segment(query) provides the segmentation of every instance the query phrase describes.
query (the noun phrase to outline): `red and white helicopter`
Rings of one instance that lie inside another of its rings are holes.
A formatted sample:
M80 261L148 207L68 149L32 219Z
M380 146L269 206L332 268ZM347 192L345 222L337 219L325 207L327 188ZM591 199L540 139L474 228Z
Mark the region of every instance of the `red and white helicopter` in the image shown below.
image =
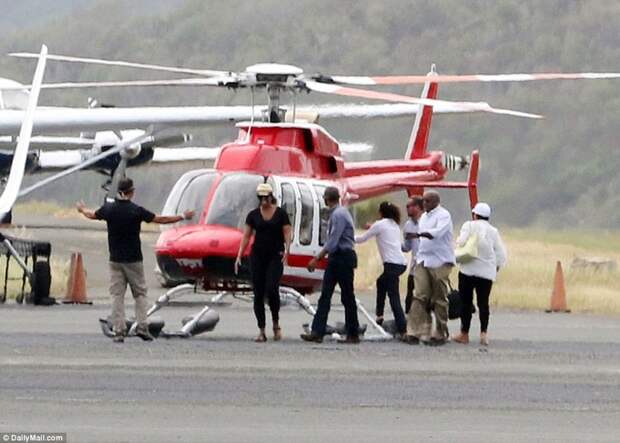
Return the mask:
M155 247L159 267L166 280L194 282L173 288L158 300L148 313L153 314L172 300L199 285L204 289L236 293L250 291L248 269L236 275L232 267L241 240L244 217L257 203L254 193L257 184L267 180L272 184L276 198L288 213L293 225L293 240L289 257L282 279L282 296L294 299L312 315L314 310L305 296L319 288L325 263L320 263L317 271L310 273L305 269L309 261L325 243L327 214L321 197L326 186L339 187L345 205L397 190L404 190L411 195L422 193L425 187L468 189L471 206L477 202L478 152L474 151L466 158L427 149L428 140L434 108L451 109L455 112L488 112L536 118L540 115L494 108L484 102L448 102L437 100L438 83L442 82L501 81L525 81L542 79L619 78L617 73L535 74L441 76L432 71L426 76L401 76L371 77L308 75L295 66L275 64L254 65L241 72L187 69L61 56L47 56L55 60L128 66L193 74L198 78L172 80L43 84L41 88L153 85L194 85L234 88L266 89L268 97L268 107L257 114L253 105L249 110L249 122L240 123L237 141L222 146L213 168L190 171L183 175L173 188L164 206L164 214L174 214L189 209L197 211L194 219L163 231ZM403 159L359 162L344 162L337 140L316 123L298 120L296 105L285 109L280 106L281 93L289 91L293 95L310 91L412 104L419 107ZM213 328L220 317L206 305L203 310L187 322L179 332L170 335L190 336ZM423 95L419 98L350 87L342 85L379 85L424 83ZM462 181L446 181L448 171L463 169L469 165L467 180ZM389 336L359 304L363 313L384 339ZM222 108L217 118L235 120L240 114L233 115ZM119 153L130 145L122 145L114 149ZM150 123L162 123L155 114ZM164 121L171 122L173 114L167 114ZM18 54L29 58L33 54Z

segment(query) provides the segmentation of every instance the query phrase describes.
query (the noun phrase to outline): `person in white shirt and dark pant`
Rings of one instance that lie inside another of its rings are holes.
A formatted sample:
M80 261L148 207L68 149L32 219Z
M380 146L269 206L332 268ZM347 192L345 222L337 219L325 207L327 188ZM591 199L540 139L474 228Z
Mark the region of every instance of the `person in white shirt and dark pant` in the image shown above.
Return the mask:
M455 264L455 256L453 248L453 226L450 213L439 205L440 201L439 193L432 191L426 191L423 197L423 201L425 212L419 219L418 234L411 234L412 237L420 239L414 274L415 286L413 302L408 314L407 335L404 341L410 344L417 344L421 342L431 345L444 345L448 339L448 282L449 276ZM432 320L429 308L434 312L436 327L435 333L431 335Z
M393 204L384 200L379 207L379 212L381 219L377 221L363 234L355 237L355 243L362 243L375 236L383 265L383 272L376 281L377 296L376 301L376 313L377 321L380 325L383 321L386 294L389 299L396 325L397 334L401 337L406 333L406 321L400 300L399 287L399 277L406 269L406 259L401 249L400 210Z
M462 302L461 321L461 333L453 341L464 344L469 343L469 332L472 314L473 294L475 289L481 327L480 332L480 343L484 346L488 345L487 331L489 319L489 299L493 283L499 269L505 265L507 256L505 247L497 229L488 222L491 210L488 204L480 202L476 204L472 211L474 220L463 224L457 242L457 247L462 247L472 235L477 235L477 255L466 262L460 264L460 271L458 277L460 298Z

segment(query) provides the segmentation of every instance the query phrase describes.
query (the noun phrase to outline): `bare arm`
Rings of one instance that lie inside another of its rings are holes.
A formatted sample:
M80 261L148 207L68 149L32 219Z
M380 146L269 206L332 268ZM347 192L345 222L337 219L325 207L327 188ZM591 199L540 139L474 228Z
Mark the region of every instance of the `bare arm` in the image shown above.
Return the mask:
M235 262L234 267L235 274L237 274L241 263L241 258L248 244L253 233L252 227L246 224L241 242Z
M85 205L83 201L79 201L76 205L77 211L81 214L87 218L92 220L96 220L97 218L94 211L85 207Z
M173 216L156 215L152 222L152 223L163 224L169 224L176 223L183 220L189 220L194 216L195 212L190 210L183 212L183 215L171 215Z
M290 251L291 238L292 228L290 224L288 224L283 226L283 232L285 244L285 255L288 255Z

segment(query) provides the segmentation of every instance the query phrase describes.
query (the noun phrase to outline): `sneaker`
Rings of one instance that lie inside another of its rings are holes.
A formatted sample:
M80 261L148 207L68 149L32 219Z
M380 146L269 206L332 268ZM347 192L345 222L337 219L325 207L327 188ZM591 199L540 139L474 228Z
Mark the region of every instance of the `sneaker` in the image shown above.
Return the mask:
M140 337L142 340L147 341L152 341L154 338L147 329L140 328L136 328L136 336Z
M305 341L311 342L322 343L323 339L323 337L311 332L309 333L305 333L300 335L301 339Z

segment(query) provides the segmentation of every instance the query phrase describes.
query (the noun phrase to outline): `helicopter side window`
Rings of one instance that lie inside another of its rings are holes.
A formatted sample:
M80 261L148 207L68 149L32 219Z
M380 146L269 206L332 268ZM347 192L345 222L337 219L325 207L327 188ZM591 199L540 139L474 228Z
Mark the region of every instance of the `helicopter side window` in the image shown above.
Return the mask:
M309 187L305 184L299 182L299 189L301 197L302 208L301 213L300 228L299 237L301 245L310 245L312 241L312 236L314 204L312 193Z
M320 225L319 230L319 245L323 246L327 237L327 229L329 217L329 209L325 204L323 197L325 189L323 186L315 185L314 189L318 199L319 205L319 221Z
M222 225L240 229L244 227L247 214L253 209L257 207L259 203L256 196L256 188L259 183L263 183L264 179L262 176L242 173L244 174L232 174L224 177L217 187L215 193L212 203L208 209L206 221L207 224Z
M295 226L296 208L296 200L294 190L292 185L287 183L283 183L281 187L282 195L282 199L281 206L287 213L292 226Z

